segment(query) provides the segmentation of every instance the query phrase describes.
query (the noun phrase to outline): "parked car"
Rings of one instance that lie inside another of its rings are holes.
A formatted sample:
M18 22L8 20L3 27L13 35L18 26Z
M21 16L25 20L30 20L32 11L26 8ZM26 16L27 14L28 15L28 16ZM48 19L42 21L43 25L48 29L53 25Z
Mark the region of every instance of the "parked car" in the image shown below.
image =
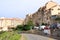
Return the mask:
M49 26L45 26L47 27L44 27L44 33L46 34L50 34L50 30Z
M39 28L40 27L34 26L34 29L38 30Z
M39 30L45 30L43 29L47 26L44 25L41 25L40 27L39 25Z

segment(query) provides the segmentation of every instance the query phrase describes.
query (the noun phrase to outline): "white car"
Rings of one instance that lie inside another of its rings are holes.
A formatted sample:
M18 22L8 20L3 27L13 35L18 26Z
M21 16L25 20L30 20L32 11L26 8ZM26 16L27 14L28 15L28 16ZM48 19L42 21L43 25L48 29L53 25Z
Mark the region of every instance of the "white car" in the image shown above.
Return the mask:
M43 25L42 25L38 28L41 30L45 28L47 26Z
M33 28L38 30L40 28L35 26L35 27Z

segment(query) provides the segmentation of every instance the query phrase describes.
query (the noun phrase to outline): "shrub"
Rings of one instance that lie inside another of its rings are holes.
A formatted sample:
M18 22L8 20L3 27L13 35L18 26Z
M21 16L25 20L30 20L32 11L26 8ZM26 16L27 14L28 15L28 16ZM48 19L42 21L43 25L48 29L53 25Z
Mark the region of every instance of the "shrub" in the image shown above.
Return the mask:
M21 35L15 32L2 32L4 33L0 34L0 40L20 40L21 36Z
M29 25L24 25L23 30L25 30L26 31L31 29L31 26Z
M23 29L23 25L17 25L17 28L14 30L18 30L22 31Z
M18 25L16 29L14 30L22 31L26 31L31 29L31 25Z

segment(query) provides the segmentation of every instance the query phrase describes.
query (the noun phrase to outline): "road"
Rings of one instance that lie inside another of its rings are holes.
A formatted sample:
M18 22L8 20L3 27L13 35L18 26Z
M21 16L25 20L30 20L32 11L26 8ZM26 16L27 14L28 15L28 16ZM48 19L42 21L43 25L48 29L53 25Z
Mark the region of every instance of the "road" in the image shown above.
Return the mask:
M33 34L21 34L27 38L27 40L57 40L55 39L51 38L39 35Z

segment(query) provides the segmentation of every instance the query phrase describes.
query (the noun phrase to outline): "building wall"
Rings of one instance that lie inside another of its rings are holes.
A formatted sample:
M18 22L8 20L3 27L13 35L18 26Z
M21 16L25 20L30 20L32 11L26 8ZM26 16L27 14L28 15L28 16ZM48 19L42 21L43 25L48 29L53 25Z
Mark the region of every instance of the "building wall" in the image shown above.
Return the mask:
M32 20L32 14L27 14L25 20L24 21L24 25L26 25L29 20Z
M57 5L57 3L52 1L50 1L45 4L46 8L46 10L47 10Z
M51 9L51 15L56 15L60 14L60 6L58 5L52 8Z
M22 25L23 24L23 20L14 18L0 18L0 30L7 31L9 29L7 28L12 28L13 27L14 28L18 25Z
M45 23L50 24L54 22L54 21L51 17L51 16L56 15L60 15L60 6L56 3L52 1L50 1L46 3L45 6L39 8L36 12L32 14L32 19L34 24L36 25L36 23L40 25L40 24ZM29 16L28 19L30 19ZM58 11L58 9L59 9L59 10ZM26 19L27 19L27 18L26 17Z

